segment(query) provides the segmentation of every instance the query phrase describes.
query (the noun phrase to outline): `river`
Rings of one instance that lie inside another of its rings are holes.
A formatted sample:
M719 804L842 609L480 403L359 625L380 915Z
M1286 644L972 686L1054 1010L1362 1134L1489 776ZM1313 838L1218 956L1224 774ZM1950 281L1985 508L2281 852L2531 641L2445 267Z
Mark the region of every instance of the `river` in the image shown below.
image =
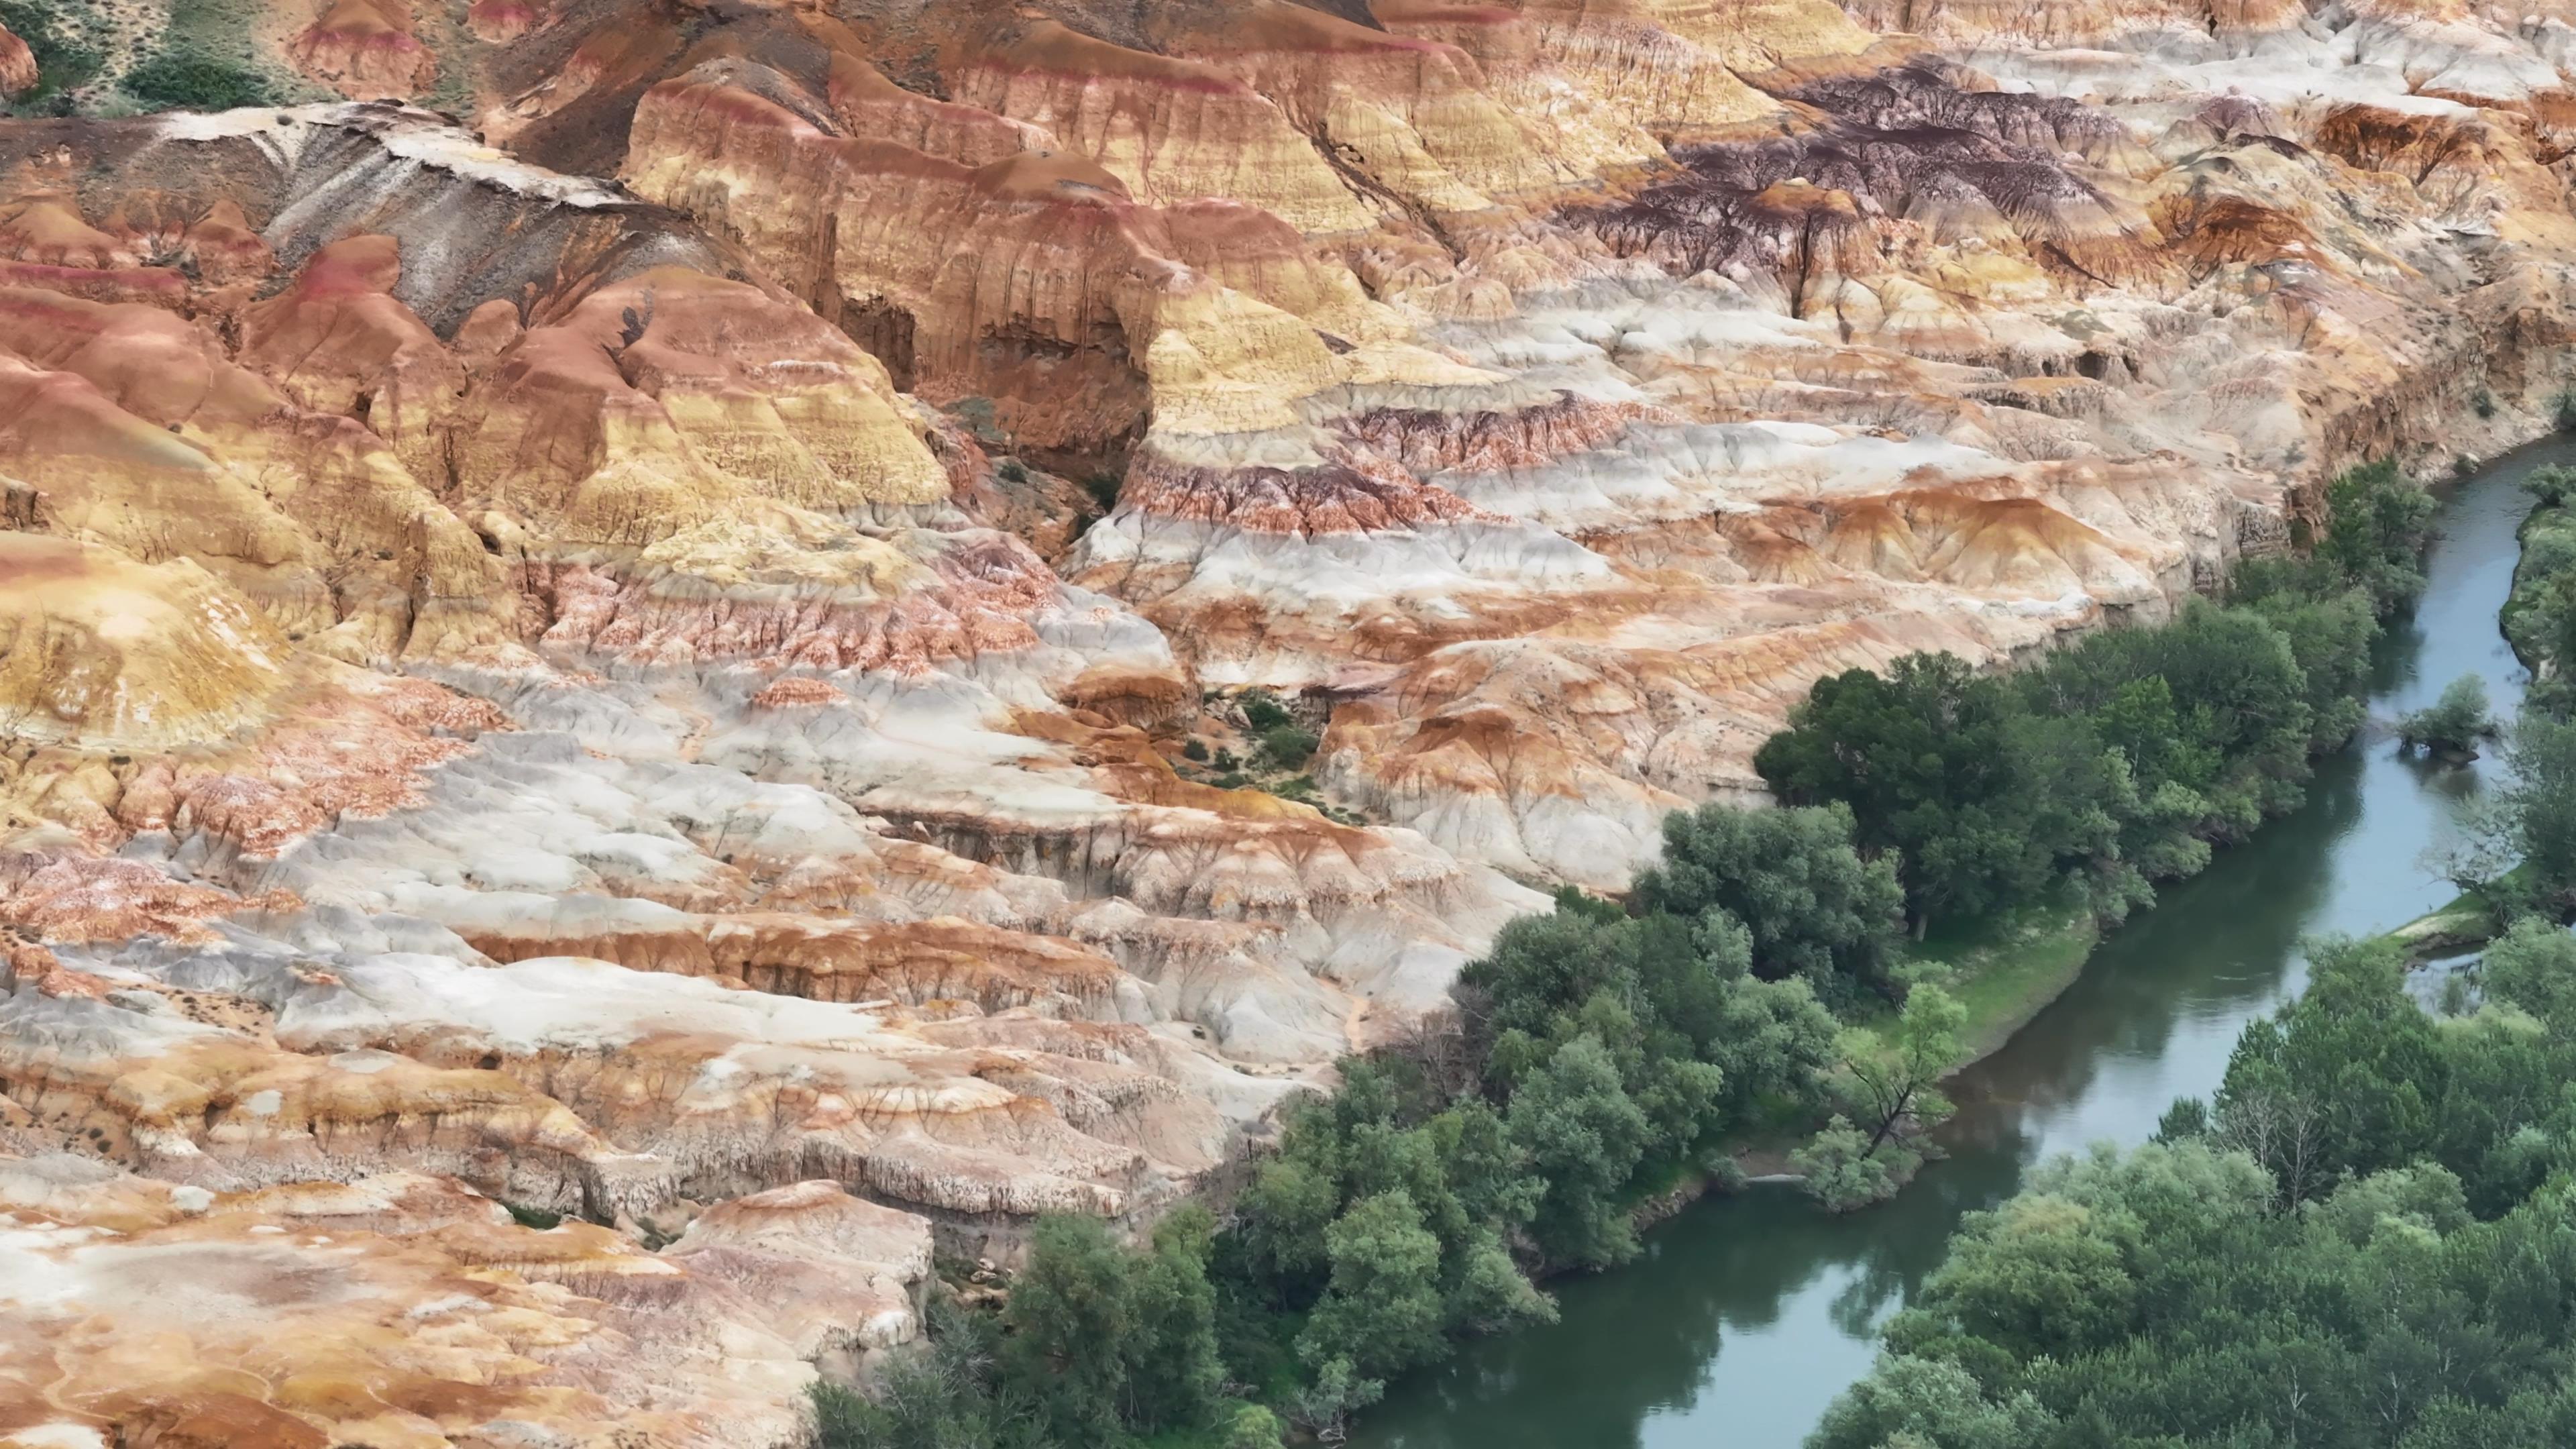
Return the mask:
M2002 1048L1951 1083L1961 1111L1940 1133L1948 1152L1892 1202L1845 1217L1822 1214L1792 1187L1763 1187L1698 1204L1649 1234L1639 1260L1609 1273L1557 1280L1558 1324L1474 1344L1450 1364L1392 1385L1385 1404L1362 1417L1350 1443L1378 1449L1794 1449L1838 1393L1870 1367L1877 1329L1937 1263L1960 1216L2011 1196L2032 1164L2100 1142L2139 1143L2175 1097L2212 1093L2243 1025L2298 992L2306 977L2299 941L2310 933L2384 931L2449 900L2453 888L2426 875L2417 858L2494 762L2450 769L2401 756L2386 726L2467 671L2483 675L2500 719L2520 701L2523 675L2497 627L2517 553L2515 530L2529 503L2519 480L2540 464L2576 462L2576 443L2556 439L2509 455L2455 486L2442 501L2424 600L2381 641L2366 728L2354 745L2322 762L2303 808L2270 823L2107 937L2072 987Z

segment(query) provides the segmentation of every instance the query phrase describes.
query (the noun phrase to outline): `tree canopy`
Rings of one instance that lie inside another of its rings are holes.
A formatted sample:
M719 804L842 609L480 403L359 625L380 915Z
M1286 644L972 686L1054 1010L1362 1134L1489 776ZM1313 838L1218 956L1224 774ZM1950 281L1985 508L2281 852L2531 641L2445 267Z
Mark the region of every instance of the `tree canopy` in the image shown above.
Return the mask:
M1884 1331L1885 1356L1810 1437L1811 1449L2002 1443L2036 1449L2385 1444L2407 1449L2558 1445L2576 1434L2576 1235L2576 1097L2561 1086L2576 1076L2576 935L2529 916L2494 943L2457 1015L2434 1017L2405 988L2401 958L2384 942L2315 942L2310 989L2243 1033L2213 1108L2180 1103L2154 1144L2049 1163L2001 1208L1967 1218L1939 1269Z
M2349 472L2333 485L2334 521L2311 558L2248 561L2227 603L2191 599L2168 624L2093 631L2014 675L1982 673L1950 654L1903 656L1881 673L1856 669L1820 680L1754 757L1756 771L1789 806L1845 806L1864 862L1892 865L1913 925L2028 903L2072 885L2108 920L2149 899L2152 882L2190 875L2206 865L2213 850L2299 802L2316 753L2339 746L2361 723L2360 697L2380 616L2406 605L2422 585L2414 563L2428 535L2431 498L2386 465ZM1849 949L1818 940L1816 929L1839 918L1751 873L1739 873L1762 896L1728 904L1754 926L1762 968L1807 970L1822 944L1845 976L1857 976ZM1687 897L1694 859L1742 853L1752 843L1789 855L1798 848L1786 826L1753 843L1715 837L1680 817L1668 829L1666 878ZM2469 729L2478 722L2464 691L2429 727Z
M1855 816L1839 798L1826 806L1751 812L1713 804L1666 817L1661 864L1640 874L1634 892L1644 910L1706 920L1715 911L1750 934L1750 968L1765 980L1802 976L1821 996L1839 1000L1848 984L1875 986L1884 980L1890 949L1897 939L1904 899L1890 855L1866 858L1854 847Z

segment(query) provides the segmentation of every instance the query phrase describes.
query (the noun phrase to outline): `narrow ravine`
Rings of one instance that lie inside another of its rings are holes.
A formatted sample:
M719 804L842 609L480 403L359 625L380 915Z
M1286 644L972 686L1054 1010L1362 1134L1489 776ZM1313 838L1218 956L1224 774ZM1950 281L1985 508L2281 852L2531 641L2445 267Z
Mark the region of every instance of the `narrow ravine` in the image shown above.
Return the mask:
M1952 1083L1962 1110L1941 1134L1950 1152L1891 1203L1847 1217L1825 1216L1792 1189L1766 1188L1700 1204L1651 1234L1638 1262L1606 1275L1557 1281L1559 1324L1474 1345L1446 1367L1399 1383L1351 1436L1365 1449L1621 1449L1790 1449L1872 1360L1875 1330L1937 1262L1959 1216L2009 1197L2032 1164L2095 1143L2144 1141L2175 1097L2212 1091L2242 1026L2298 991L2306 976L2298 942L2309 933L2384 931L2449 900L2453 888L2426 875L2417 858L2495 762L2452 769L2401 756L2386 726L2465 672L2483 675L2500 718L2519 704L2524 678L2497 625L2517 555L2515 528L2530 505L2519 481L2538 465L2576 462L2576 443L2556 439L2509 455L2455 486L2444 499L2423 602L2382 639L2367 727L2352 746L2321 765L2303 808L2272 823L2109 936L2074 985L2003 1048Z

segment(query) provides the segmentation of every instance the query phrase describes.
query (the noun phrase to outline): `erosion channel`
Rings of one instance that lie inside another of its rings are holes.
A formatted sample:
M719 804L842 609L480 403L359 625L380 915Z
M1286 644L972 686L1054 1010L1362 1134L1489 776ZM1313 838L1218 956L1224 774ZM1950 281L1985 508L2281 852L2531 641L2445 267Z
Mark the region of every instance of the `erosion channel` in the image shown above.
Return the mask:
M1558 1280L1560 1323L1475 1345L1442 1369L1399 1383L1352 1437L1366 1449L1508 1449L1512 1446L1661 1449L1796 1446L1838 1392L1868 1369L1877 1329L1936 1264L1959 1217L2010 1197L2031 1165L2094 1143L2144 1141L2175 1097L2210 1093L2244 1024L2301 990L2304 935L2384 931L2449 900L2454 888L2427 875L2417 857L2496 762L2452 768L2401 754L2387 724L2467 671L2482 674L2501 718L2519 702L2524 677L2497 624L2517 558L2516 527L2531 504L2519 483L2536 466L2576 461L2576 444L2560 439L2512 453L2451 488L2442 502L2423 601L2382 638L2366 727L2352 745L2320 766L2304 807L2270 824L2107 936L2073 986L2000 1049L1951 1083L1961 1111L1939 1134L1948 1152L1891 1203L1843 1217L1824 1215L1792 1187L1769 1185L1702 1202L1651 1233L1637 1262L1606 1274Z

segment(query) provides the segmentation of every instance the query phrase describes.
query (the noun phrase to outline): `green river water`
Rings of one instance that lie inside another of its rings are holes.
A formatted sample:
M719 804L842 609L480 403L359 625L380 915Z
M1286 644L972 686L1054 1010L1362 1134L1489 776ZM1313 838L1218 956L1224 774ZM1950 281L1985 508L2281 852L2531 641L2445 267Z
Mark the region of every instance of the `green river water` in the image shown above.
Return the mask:
M2382 641L2367 725L2354 745L2322 763L2303 808L2273 822L2107 937L2074 985L2007 1044L1951 1084L1961 1111L1940 1135L1949 1153L1890 1203L1841 1218L1817 1212L1795 1188L1767 1186L1700 1203L1651 1233L1637 1262L1604 1274L1556 1280L1559 1324L1472 1345L1452 1364L1392 1385L1384 1405L1361 1418L1350 1443L1373 1449L1792 1449L1875 1355L1874 1332L1936 1264L1960 1215L2009 1197L2031 1164L2099 1142L2139 1143L2175 1097L2211 1093L2243 1024L2292 996L2305 981L2299 939L2312 932L2372 933L2402 923L2450 899L2452 888L2426 875L2417 857L2494 762L2452 769L2402 757L2386 726L2465 672L2483 674L2500 718L2520 700L2523 675L2497 627L2517 553L2515 529L2529 503L2518 481L2541 464L2576 462L2576 444L2557 440L2517 452L2457 485L2444 499L2423 602Z

